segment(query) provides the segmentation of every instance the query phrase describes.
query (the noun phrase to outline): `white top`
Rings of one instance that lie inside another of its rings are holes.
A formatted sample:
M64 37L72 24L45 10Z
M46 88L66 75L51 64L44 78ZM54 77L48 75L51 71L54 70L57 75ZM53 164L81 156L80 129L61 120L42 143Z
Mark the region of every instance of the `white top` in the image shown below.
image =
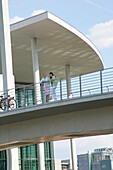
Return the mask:
M47 76L46 78L42 78L40 82L38 83L43 83L41 82L45 81L44 86L44 88L48 86L50 86L50 82L48 81L49 79Z

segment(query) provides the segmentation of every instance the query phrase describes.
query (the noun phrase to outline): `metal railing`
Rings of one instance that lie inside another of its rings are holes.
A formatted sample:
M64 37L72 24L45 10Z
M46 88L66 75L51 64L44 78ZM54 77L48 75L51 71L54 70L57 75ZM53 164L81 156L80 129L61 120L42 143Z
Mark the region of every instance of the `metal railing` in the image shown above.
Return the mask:
M56 83L50 81L43 83L39 84L33 84L27 85L6 91L5 93L1 91L0 94L0 111L8 111L13 109L17 109L21 107L25 107L35 105L42 105L44 104L53 102L67 100L65 99L79 98L96 95L98 94L113 93L113 68L108 68L106 69L97 71L89 73L80 74L78 75L74 75L66 77L58 78L54 81L58 82ZM47 101L46 95L47 96L48 95L49 100ZM57 86L53 85L57 83ZM68 84L67 82L68 79Z

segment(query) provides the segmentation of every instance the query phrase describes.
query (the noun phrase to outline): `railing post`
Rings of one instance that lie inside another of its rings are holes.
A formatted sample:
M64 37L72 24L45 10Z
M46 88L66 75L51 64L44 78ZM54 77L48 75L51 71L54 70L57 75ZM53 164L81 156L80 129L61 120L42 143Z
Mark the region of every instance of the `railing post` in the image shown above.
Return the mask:
M36 84L34 82L34 104L35 106L37 102L36 101Z
M101 91L101 95L103 93L103 89L102 76L102 70L100 70L100 81Z
M34 93L34 89L32 90L32 99L33 99L33 105L35 105L35 96L34 95L35 93ZM34 87L33 87L34 88Z
M41 83L41 92L42 100L42 104L44 104L44 100L43 87L43 83Z
M81 78L81 74L79 75L79 79L80 91L80 97L82 97L82 87Z
M25 85L23 89L24 93L24 108L26 105L26 98L25 89Z
M62 78L60 78L60 99L62 102Z
M9 106L8 95L8 90L6 91L7 103L6 101L7 107L7 112L9 110Z

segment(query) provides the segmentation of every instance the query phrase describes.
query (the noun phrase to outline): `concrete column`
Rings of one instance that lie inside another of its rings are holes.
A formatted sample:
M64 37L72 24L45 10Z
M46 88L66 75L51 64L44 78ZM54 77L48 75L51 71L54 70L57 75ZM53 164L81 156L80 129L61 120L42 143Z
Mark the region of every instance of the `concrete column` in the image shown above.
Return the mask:
M70 163L70 169L75 170L77 170L77 160L76 147L75 139L70 139L71 151L71 157L72 161Z
M65 64L66 77L67 91L67 97L69 98L71 94L71 78L67 76L70 76L70 65L68 63L66 66Z
M76 152L75 139L70 139L71 151L71 156L72 160L70 162L70 169L75 170L77 170L77 157ZM71 77L67 77L70 76L70 66L68 63L65 67L66 73L66 75L67 79L66 77L67 89L67 97L70 98L71 96L72 91L71 90Z
M13 74L12 56L11 47L10 29L9 22L9 17L8 4L8 0L0 0L0 37L1 49L2 65L3 81L3 88L5 93L7 89L10 89L15 87L14 79Z
M54 148L53 141L50 142L50 146L51 150L50 148L51 160L51 170L55 170L54 165Z
M18 148L13 148L15 149L10 149L6 151L7 155L7 170L19 170L19 166L18 155Z
M37 40L38 39L35 38L31 39L31 44L32 52L32 56L33 70L34 81L35 87L35 100L36 104L37 104L41 103L41 99L40 88L40 83L39 85L40 77L39 69L38 54L37 44Z
M39 170L45 170L45 163L44 150L44 145L45 144L42 143L38 144L38 148L39 158L38 156L39 162Z
M40 87L39 80L40 82L40 74L39 69L38 54L37 44L37 40L38 39L34 38L32 39L31 40L32 55L33 71L34 80L35 88L35 98L36 104L40 103L41 102ZM39 170L45 170L45 165L44 150L44 145L45 144L42 143L38 144L38 152L39 166Z
M12 55L11 48L10 28L9 23L9 17L8 4L8 0L0 0L0 36L1 54L2 67L3 79L3 85L4 95L7 96L7 95L6 91L13 88L13 90L11 90L7 93L15 97L15 83L13 73ZM12 170L19 169L18 160L18 150L16 149L10 149L12 150L7 150L7 170Z
M12 158L11 149L10 149L6 151L7 157L7 170L12 170Z

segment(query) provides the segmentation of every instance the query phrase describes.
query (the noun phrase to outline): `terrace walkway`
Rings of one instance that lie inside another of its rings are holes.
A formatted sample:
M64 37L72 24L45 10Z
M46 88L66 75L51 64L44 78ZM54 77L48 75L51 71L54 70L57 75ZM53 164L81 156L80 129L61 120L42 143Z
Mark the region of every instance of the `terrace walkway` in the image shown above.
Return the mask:
M113 68L110 68L98 71L97 71L90 73L86 73L78 75L74 75L67 77L57 78L56 80L58 83L56 90L56 100L54 101L54 99L49 100L49 103L53 102L60 102L71 99L77 99L85 97L89 97L102 94L111 93L113 92ZM0 96L1 95L6 97L5 101L6 103L6 107L2 109L2 105L0 111L9 111L12 109L18 109L22 107L23 108L28 106L39 105L45 105L46 103L46 98L43 86L43 83L40 87L40 84L28 84L30 85L25 85L21 87L20 86L14 89L8 90L4 96L4 92L0 92ZM8 107L7 103L9 97L7 98L8 95L15 98L16 104L10 108L10 106ZM51 82L50 85L50 94L52 93L51 89L52 91ZM67 83L68 80L68 85Z
M33 90L34 86L30 85L19 88L16 89L16 96L17 108L12 110L8 109L8 110L0 113L0 130L1 134L0 141L0 150L31 144L50 141L65 139L77 137L106 134L113 133L113 68L102 70L92 73L88 74L84 74L77 76L71 76L71 92L68 96L66 83L65 78L58 79L58 85L56 90L57 96L57 101L51 101L45 104L43 99L40 104L35 104L35 100L33 100ZM10 91L7 93L11 95ZM43 93L41 97L42 100ZM35 89L36 91L36 84Z

